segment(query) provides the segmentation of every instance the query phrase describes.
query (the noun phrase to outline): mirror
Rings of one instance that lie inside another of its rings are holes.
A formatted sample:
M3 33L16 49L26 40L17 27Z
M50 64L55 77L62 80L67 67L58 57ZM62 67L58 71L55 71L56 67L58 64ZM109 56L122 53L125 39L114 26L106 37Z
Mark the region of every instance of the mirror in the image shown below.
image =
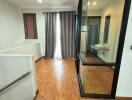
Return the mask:
M103 38L104 42L104 43L108 44L109 31L110 25L110 16L106 16L105 21L104 36L104 40Z

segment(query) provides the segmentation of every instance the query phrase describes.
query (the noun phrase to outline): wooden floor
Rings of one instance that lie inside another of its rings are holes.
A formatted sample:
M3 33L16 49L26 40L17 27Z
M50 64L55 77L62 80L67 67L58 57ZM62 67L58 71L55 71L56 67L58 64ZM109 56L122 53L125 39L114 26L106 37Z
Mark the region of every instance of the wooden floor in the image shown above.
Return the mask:
M114 73L114 69L110 67L104 66L85 66L87 67L83 66L85 67L83 73L84 82L83 83L84 85L83 86L85 93L89 93L100 94L111 94L112 86L113 79Z
M78 86L76 73L75 68L74 62L71 60L62 60L64 61L54 60L49 59L47 60L42 59L36 64L37 70L37 79L39 91L39 96L37 100L69 100L78 100L80 99L79 94L79 90Z
M78 83L74 61L72 60L61 60L63 61L56 60L46 59L42 59L36 63L37 77L37 81L38 85L39 93L37 96L36 100L98 100L96 99L89 99L81 98L80 96ZM99 100L103 100L105 99L101 99Z

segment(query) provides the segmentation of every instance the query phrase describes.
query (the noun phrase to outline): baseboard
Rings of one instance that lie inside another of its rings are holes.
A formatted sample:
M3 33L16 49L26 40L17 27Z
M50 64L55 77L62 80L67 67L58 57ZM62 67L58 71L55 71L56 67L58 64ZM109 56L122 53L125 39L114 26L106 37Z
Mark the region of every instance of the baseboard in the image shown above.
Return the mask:
M36 63L43 57L39 57L35 62Z
M132 100L132 97L116 97L116 100Z
M37 96L38 96L39 90L37 90L36 93L36 95L33 100L36 100Z

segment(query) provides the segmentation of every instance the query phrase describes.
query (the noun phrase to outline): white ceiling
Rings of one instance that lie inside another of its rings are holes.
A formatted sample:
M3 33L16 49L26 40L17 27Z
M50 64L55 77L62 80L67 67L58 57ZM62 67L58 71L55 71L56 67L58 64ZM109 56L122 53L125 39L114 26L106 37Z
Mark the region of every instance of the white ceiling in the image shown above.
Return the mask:
M75 8L73 9L77 8L78 2L80 0L42 0L42 3L40 3L36 0L7 0L10 2L21 8Z
M105 8L112 0L83 0L83 6L85 10L86 8L94 10L94 9L99 10L101 10ZM94 2L98 3L95 5L93 5L93 1ZM89 7L87 3L88 2L90 3Z

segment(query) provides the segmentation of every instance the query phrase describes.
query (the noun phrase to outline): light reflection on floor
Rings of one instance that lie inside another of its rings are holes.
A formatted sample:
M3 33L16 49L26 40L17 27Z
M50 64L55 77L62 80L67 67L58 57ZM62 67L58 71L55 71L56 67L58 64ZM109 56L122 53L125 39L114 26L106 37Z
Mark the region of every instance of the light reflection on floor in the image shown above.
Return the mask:
M55 75L58 81L59 80L62 78L64 69L62 68L65 68L61 66L63 66L62 61L63 60L55 60L54 64L55 62L55 65L54 70L55 68L54 72L55 70Z

